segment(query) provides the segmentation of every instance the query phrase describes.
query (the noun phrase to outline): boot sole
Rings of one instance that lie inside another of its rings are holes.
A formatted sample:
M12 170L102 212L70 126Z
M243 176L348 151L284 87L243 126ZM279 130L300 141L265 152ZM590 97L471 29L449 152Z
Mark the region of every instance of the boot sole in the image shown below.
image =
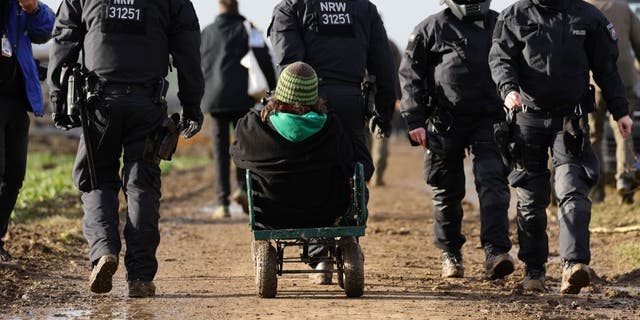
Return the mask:
M493 268L493 272L488 273L488 279L490 280L494 280L505 277L506 276L511 274L514 270L514 266L512 262L506 259L501 261Z
M582 287L587 287L590 283L590 277L589 273L585 270L579 270L570 275L568 280L569 286L561 290L561 293L566 294L578 294Z
M117 261L110 259L101 259L95 267L97 271L94 274L92 271L90 282L90 290L95 293L109 293L112 289L112 275L116 272L117 268Z

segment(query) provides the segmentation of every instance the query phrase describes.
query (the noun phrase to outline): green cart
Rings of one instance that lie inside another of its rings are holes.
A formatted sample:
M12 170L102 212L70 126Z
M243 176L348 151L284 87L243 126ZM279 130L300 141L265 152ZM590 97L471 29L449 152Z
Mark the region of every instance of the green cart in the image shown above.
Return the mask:
M347 297L361 297L364 292L364 256L357 238L365 235L367 216L364 173L362 164L358 163L352 181L352 202L349 209L342 218L338 226L300 229L256 229L254 212L251 171L247 170L246 176L249 207L250 227L253 234L253 245L252 249L256 274L256 287L258 296L265 298L272 298L276 296L278 276L285 274L318 273L337 273L339 287L343 288ZM329 262L332 266L332 270L291 270L285 269L285 263L312 263ZM309 257L309 245L324 245L330 253L327 257ZM285 257L284 252L286 247L295 247L299 249L301 254L294 257Z

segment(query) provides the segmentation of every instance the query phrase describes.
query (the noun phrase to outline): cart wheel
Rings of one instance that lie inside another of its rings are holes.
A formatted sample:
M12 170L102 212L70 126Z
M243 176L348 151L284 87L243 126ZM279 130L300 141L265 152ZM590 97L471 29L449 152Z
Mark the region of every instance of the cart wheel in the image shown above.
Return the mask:
M258 296L264 298L272 298L276 296L277 290L277 254L275 248L267 241L255 241L255 251L256 287Z
M344 271L343 279L338 280L341 282L347 297L359 297L363 295L364 291L364 256L360 246L354 237L345 237L340 239L340 246L342 255Z

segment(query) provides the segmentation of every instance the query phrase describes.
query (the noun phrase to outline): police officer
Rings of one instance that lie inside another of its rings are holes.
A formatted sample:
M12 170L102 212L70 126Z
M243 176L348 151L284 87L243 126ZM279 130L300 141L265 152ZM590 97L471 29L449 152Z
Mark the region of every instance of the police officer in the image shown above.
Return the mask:
M616 44L617 34L613 25L593 6L581 0L522 0L505 9L498 18L489 60L493 78L508 109L522 109L522 113L517 113L514 127L515 143L514 151L519 163L509 177L510 184L517 188L518 200L517 220L520 248L518 256L525 264L524 290L544 291L545 265L548 255L547 221L545 209L549 204L550 186L547 166L548 152L551 148L555 172L555 190L559 200L560 253L563 263L561 294L575 294L590 283L589 224L592 206L587 194L598 178L598 163L588 139L587 113L593 110L593 94L589 88L589 70L593 72L594 80L601 88L609 111L617 122L622 135L629 136L632 126L624 87L616 66L618 51Z
M486 276L490 279L501 278L513 272L513 260L508 253L510 249L508 211L510 196L505 174L506 170L498 148L493 139L493 123L500 121L504 114L487 62L493 29L498 14L489 9L491 0L480 1L444 0L448 8L427 18L416 27L410 38L400 69L400 80L403 93L401 113L407 124L412 144L425 147L424 173L426 182L432 187L434 210L434 241L436 246L442 250L442 277L464 277L464 269L460 250L466 240L460 231L463 214L461 203L465 194L465 180L463 160L467 149L473 154L473 170L480 203L481 227L481 242L486 253L485 268Z
M100 96L87 106L89 115L89 135L81 138L73 173L74 182L81 192L84 212L83 230L88 243L93 270L90 277L90 290L97 293L110 292L112 276L116 270L121 247L118 229L118 194L121 187L126 195L128 212L124 232L126 244L125 264L129 297L145 297L155 295L154 279L158 265L155 255L160 238L158 227L160 190L160 173L159 162L155 154L144 151L153 148L156 142L154 138L167 116L163 79L167 75L170 54L178 73L179 99L183 107L182 118L183 136L188 139L200 130L203 117L199 106L203 91L203 79L200 67L200 28L192 3L188 0L129 1L113 0L64 0L59 8L53 34L54 40L50 53L49 84L51 88L51 100L55 109L53 116L56 127L67 128L75 126L76 120L64 112L64 89L60 80L63 66L75 64L82 49L85 70L97 77L98 82L92 90ZM94 156L97 185L92 187L85 139L91 139ZM122 177L118 174L121 153L123 157Z
M320 87L319 92L321 97L325 98L330 109L338 114L344 128L354 145L355 161L362 162L365 168L365 177L368 181L373 175L374 168L364 135L365 111L364 101L361 95L361 84L367 71L376 77L376 101L377 115L373 120L372 127L388 135L390 130L390 122L395 101L395 87L394 63L391 55L385 28L375 6L367 0L283 0L274 10L272 21L268 31L272 42L277 63L281 69L296 61L304 61L315 69L319 77Z
M293 62L302 61L312 66L319 77L319 95L327 100L328 109L337 114L348 137L353 142L354 161L364 163L366 181L372 177L374 169L371 157L366 145L364 130L366 107L361 91L361 86L366 72L376 77L376 115L371 118L370 128L378 137L390 135L390 123L395 101L394 87L396 83L394 72L394 64L390 51L386 31L376 7L367 0L284 0L275 7L268 33L271 39L277 64L281 70ZM315 282L321 284L331 283L331 273L323 273ZM326 265L320 265L316 268L330 268Z

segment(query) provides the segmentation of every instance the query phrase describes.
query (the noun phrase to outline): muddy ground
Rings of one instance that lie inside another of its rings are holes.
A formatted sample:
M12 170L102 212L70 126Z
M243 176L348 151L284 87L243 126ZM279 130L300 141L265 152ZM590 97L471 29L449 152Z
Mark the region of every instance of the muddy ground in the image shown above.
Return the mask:
M161 212L161 244L158 251L160 265L156 280L158 297L148 299L130 299L125 297L126 285L122 263L115 277L113 291L105 295L90 294L86 281L90 272L86 244L81 236L79 218L63 230L36 224L12 226L9 248L19 257L17 266L0 268L0 318L18 319L344 319L640 319L640 270L620 266L612 248L617 242L638 239L639 233L594 234L592 238L593 266L599 276L596 284L577 296L566 297L558 294L560 278L557 238L558 229L554 219L550 219L551 258L548 267L548 294L522 294L519 284L523 275L522 264L518 262L516 272L504 281L485 281L482 276L484 255L479 243L479 217L473 205L466 205L464 228L468 241L463 250L467 272L464 279L446 280L440 279L440 253L432 244L432 220L429 193L421 178L421 151L406 147L404 141L398 141L393 147L385 186L372 189L367 235L360 240L366 256L365 270L366 278L365 296L358 299L347 299L337 285L325 286L312 285L305 275L280 277L277 299L261 299L256 296L250 246L251 237L246 217L239 213L227 221L214 221L200 209L214 202L212 169L205 167L185 172L173 172L163 179L164 194ZM513 256L516 252L515 227L512 222Z

